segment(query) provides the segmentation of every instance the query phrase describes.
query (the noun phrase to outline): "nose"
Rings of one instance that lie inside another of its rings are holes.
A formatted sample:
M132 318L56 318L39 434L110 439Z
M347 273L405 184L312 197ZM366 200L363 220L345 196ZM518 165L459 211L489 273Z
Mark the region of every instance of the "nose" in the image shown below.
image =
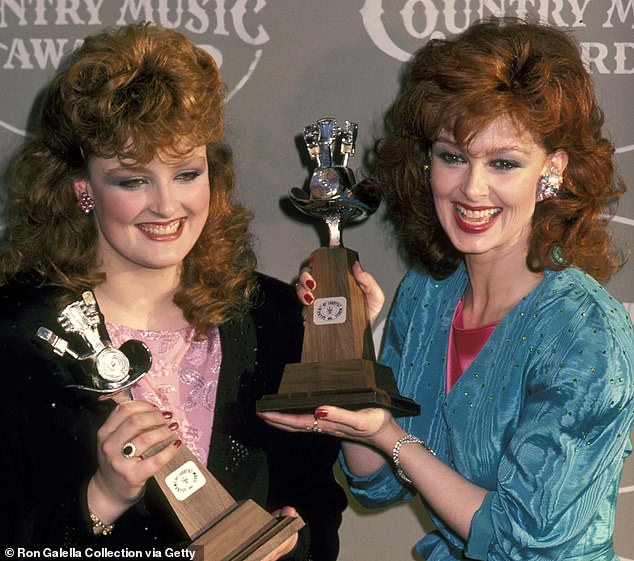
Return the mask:
M174 215L178 207L178 199L175 186L169 182L161 182L156 185L154 191L154 198L152 206L152 210L159 216L169 218Z
M486 195L489 189L488 180L488 176L485 170L481 166L475 165L470 165L463 179L462 191L469 200L476 201Z

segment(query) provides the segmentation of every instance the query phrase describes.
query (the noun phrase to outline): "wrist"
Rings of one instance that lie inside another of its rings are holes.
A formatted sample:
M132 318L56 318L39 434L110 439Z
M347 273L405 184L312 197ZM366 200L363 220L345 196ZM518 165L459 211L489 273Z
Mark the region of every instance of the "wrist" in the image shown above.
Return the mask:
M86 492L86 498L89 512L99 519L100 522L105 525L111 525L131 506L137 501L129 503L118 500L105 491L97 472L89 481Z
M399 439L407 434L405 430L398 424L394 418L390 418L390 422L375 438L374 446L384 454L390 457L394 446Z
M412 444L420 446L433 456L437 454L421 439L411 434L407 433L397 440L392 450L392 459L398 478L408 485L412 485L412 481L405 473L400 462L400 451L403 446Z

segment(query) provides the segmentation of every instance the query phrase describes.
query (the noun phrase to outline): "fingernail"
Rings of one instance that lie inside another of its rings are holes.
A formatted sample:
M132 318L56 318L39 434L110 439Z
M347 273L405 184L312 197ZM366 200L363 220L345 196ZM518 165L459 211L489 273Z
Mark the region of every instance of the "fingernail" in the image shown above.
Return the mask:
M365 272L363 267L358 260L357 262L356 260L356 263L359 267L362 272Z
M328 410L326 409L320 408L315 411L314 416L318 418L324 418L328 416Z
M173 416L172 412L168 411L165 411L161 413L163 417L163 418L167 419L171 419Z
M178 439L173 442L173 446L176 448L180 448L182 444L182 440Z
M178 424L177 422L173 422L167 426L170 431L174 431L177 430L179 425Z
M306 293L308 294L304 294L303 298L306 303L308 304L312 304L314 300L314 297L310 294Z
M307 279L305 282L306 285L308 289L313 290L315 287L315 282L311 279Z

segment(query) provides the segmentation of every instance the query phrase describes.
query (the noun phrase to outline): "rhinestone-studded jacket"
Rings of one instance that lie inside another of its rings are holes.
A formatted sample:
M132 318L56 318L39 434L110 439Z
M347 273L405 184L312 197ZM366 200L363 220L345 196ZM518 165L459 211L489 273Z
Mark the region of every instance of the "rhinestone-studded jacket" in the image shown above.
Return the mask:
M55 289L33 287L17 283L0 288L0 498L0 549L21 547L42 551L46 546L66 551L99 551L101 547L130 552L153 549L181 543L172 522L166 518L159 493L149 485L143 499L117 520L112 534L95 538L89 526L85 488L96 467L96 433L113 405L81 400L62 386L69 380L66 361L36 344L34 336L39 326L54 326L57 314ZM337 532L346 503L344 494L331 475L338 451L338 442L316 434L294 435L268 427L255 416L255 400L265 394L276 392L285 363L300 361L302 328L301 307L291 286L262 275L252 311L242 319L221 326L222 361L208 468L236 500L251 498L269 510L288 505L295 506L307 524L290 559L321 561L335 560L338 550Z

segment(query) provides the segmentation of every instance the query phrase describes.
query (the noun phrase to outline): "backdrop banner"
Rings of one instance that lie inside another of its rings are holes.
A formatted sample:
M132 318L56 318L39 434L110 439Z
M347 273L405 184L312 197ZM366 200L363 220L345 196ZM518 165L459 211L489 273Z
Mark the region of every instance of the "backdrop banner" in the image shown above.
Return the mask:
M617 164L628 186L634 187L634 0L102 0L0 0L0 167L4 171L11 155L32 129L39 98L66 55L81 44L83 37L110 26L145 20L180 30L217 59L227 86L227 138L235 154L240 199L256 212L253 227L261 271L291 282L313 249L322 245L326 234L319 222L308 220L287 201L290 188L304 186L312 168L301 135L305 125L325 116L359 123L356 157L349 164L359 169L382 127L384 117L400 87L404 65L414 51L430 39L460 32L475 20L495 14L538 18L571 32L579 42L585 62L594 79L606 119L606 128L617 149ZM417 500L384 511L368 512L352 504L343 516L341 560L417 560L412 548L422 533L432 529ZM382 208L360 227L346 227L344 244L359 252L364 268L374 274L388 296L386 311L404 270ZM617 513L616 551L623 561L634 560L634 533L630 530L634 514L634 461L627 461ZM614 239L626 249L634 240L634 188L624 195L613 224ZM634 315L634 264L629 262L607 287ZM0 204L6 199L2 184ZM381 321L376 336L380 339Z

